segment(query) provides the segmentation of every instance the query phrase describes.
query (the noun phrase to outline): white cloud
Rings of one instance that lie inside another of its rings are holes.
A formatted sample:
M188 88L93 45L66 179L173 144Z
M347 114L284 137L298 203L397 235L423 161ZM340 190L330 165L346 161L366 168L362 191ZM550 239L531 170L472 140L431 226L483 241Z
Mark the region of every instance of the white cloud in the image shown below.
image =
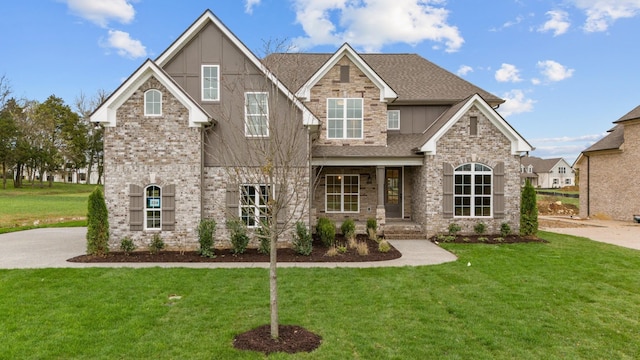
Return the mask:
M109 21L113 20L126 24L131 22L135 16L135 11L129 0L66 0L67 6L73 13L102 27L107 27Z
M568 78L573 75L574 69L570 69L553 60L547 60L543 61L538 61L537 67L541 69L541 73L545 76L548 81L555 82L563 80Z
M457 75L462 76L463 76L471 72L473 72L473 68L470 66L466 65L462 65L457 71Z
M253 10L254 7L259 5L261 1L262 0L244 0L246 1L245 6L245 12L249 14L252 14Z
M535 139L531 142L542 143L551 143L564 142L564 143L568 142L589 141L598 141L608 133L602 133L600 134L595 134L583 135L571 137L567 136L549 138L545 138Z
M109 30L108 34L109 34L106 44L102 45L109 48L114 48L120 56L131 58L136 58L143 57L147 55L146 49L139 40L132 39L129 34L129 33L117 30Z
M531 82L533 85L537 85L541 84L541 80L537 78L533 78L532 77Z
M503 63L500 69L496 71L495 75L495 79L499 82L518 82L522 80L519 75L519 70L515 66L511 64Z
M534 100L525 98L525 93L521 90L515 89L506 93L502 96L506 101L498 107L498 112L504 117L508 117L508 116L526 112L531 112L533 109Z
M538 31L541 32L553 31L553 36L557 36L566 33L566 32L570 26L570 22L568 20L568 13L564 11L560 10L553 10L546 13L550 18L547 22L545 22L542 26L538 28Z
M454 52L460 49L464 41L457 27L447 24L449 12L446 8L442 7L443 1L439 0L372 0L364 1L342 0L294 0L297 22L302 26L307 36L294 39L294 43L302 49L320 45L340 45L345 41L368 52L378 51L385 45L395 43L417 44L426 40L444 44L446 52Z
M605 31L617 20L621 18L631 18L637 16L640 12L640 0L572 0L576 7L584 11L587 16L584 26L585 32L600 32Z

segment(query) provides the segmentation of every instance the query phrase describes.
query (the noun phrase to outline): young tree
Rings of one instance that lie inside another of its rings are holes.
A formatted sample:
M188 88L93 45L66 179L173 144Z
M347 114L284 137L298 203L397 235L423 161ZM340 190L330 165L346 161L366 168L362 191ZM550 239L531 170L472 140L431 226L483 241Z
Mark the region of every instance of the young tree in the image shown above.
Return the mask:
M108 245L109 233L108 213L104 196L100 188L96 187L94 191L90 194L88 203L87 226L87 233L86 237L87 241L87 254L102 256L108 253L109 249Z
M538 212L536 194L535 190L527 178L525 186L522 192L521 201L520 228L520 233L524 236L537 234L538 228Z

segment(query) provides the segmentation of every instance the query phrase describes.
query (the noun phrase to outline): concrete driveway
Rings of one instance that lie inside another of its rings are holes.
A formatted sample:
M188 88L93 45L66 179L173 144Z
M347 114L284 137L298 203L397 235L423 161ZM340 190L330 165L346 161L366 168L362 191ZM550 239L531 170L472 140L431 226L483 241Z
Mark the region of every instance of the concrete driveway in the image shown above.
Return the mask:
M598 220L599 219L575 219L567 217L540 216L540 223L547 225L539 227L542 230L558 233L588 238L597 241L634 249L640 250L640 225L630 221Z
M44 228L4 234L0 234L0 269L31 268L53 268L66 267L70 268L89 267L178 267L203 268L228 268L251 267L267 268L269 263L98 263L70 263L67 259L86 253L86 228ZM401 258L387 261L343 263L339 262L331 263L279 263L278 267L378 267L435 265L457 260L456 256L426 240L394 240L389 242L403 254Z

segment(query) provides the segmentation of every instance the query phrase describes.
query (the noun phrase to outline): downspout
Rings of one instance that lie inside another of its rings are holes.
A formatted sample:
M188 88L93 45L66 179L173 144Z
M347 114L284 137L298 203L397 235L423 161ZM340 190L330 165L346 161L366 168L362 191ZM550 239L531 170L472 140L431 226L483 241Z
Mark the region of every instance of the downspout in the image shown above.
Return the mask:
M585 154L587 158L587 200L586 198L587 204L587 218L591 217L590 216L590 159L589 155Z
M306 126L307 131L308 149L308 170L309 174L308 189L308 220L309 228L311 231L312 225L312 213L313 191L315 179L315 175L313 171L312 160L312 136L310 126Z

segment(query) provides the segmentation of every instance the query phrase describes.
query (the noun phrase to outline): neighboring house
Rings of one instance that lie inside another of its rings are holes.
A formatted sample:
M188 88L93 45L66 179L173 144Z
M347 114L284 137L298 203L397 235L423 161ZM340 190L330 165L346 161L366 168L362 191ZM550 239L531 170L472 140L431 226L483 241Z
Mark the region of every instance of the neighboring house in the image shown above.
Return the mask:
M526 156L521 159L521 176L523 180L523 185L526 178L530 179L532 186L540 188L560 188L575 185L575 174L570 164L562 158L543 159L538 157L530 156Z
M640 156L640 105L614 122L615 125L606 136L582 152L573 166L579 170L580 202L580 217L602 216L620 220L633 220L633 215L640 215L640 192L636 187L638 175L638 160Z
M509 223L514 232L519 230L520 156L533 148L494 110L505 101L414 54L359 54L346 43L333 54L273 54L261 61L208 10L155 60L147 60L90 117L104 126L104 190L109 212L111 247L127 236L139 242L148 242L158 231L169 246L197 245L196 227L201 218L214 218L218 223L217 239L229 238L224 223L231 218L241 219L248 227L257 227L272 196L283 194L289 203L277 213L295 214L311 227L319 217L329 217L339 224L349 217L362 225L369 218L376 218L383 232L394 223L416 225L425 236L444 231L454 221L470 232L479 221L496 233L502 223ZM248 177L242 169L257 168L268 174L274 164L263 164L255 148L276 142L283 147L276 157L296 154L296 174L275 189L266 189L260 176Z

